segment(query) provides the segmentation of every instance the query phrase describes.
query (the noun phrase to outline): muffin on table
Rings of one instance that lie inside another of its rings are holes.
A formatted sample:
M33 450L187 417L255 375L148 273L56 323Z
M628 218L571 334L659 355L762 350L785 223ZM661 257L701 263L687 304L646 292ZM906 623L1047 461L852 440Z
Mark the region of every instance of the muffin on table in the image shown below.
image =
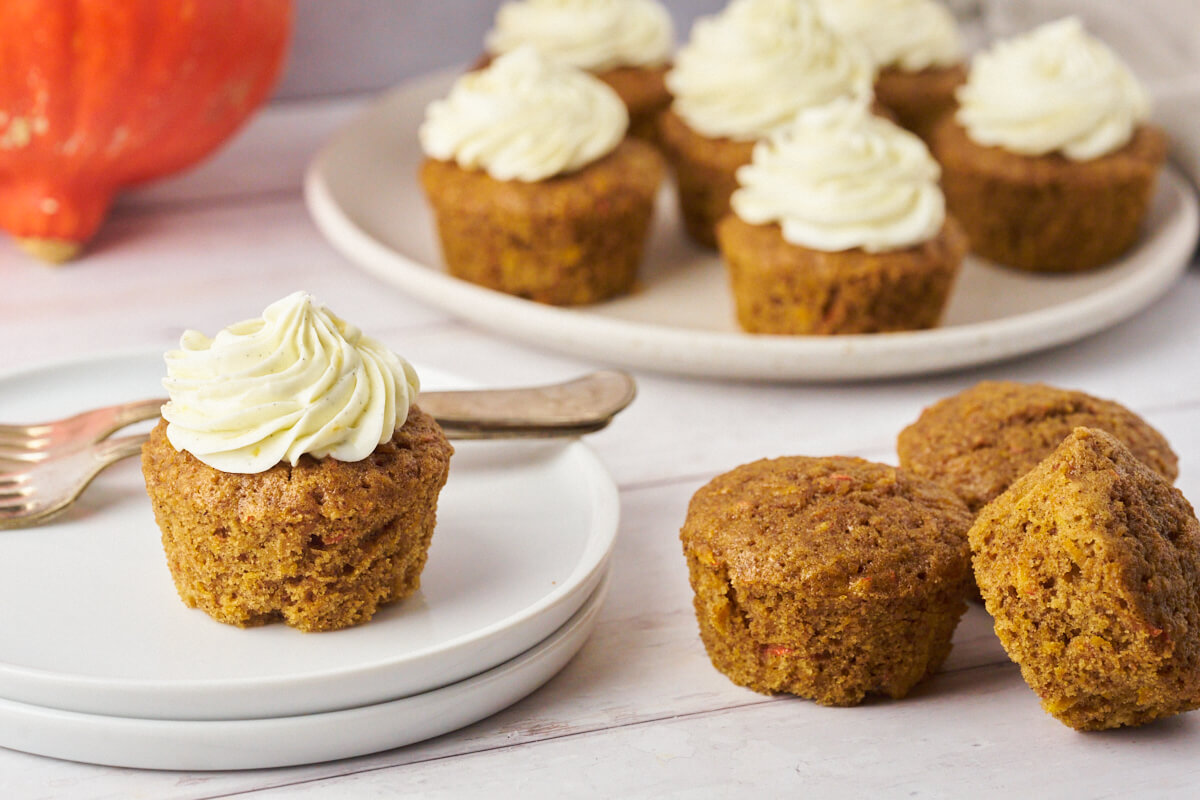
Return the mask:
M943 169L943 185L949 207L966 229L974 252L995 262L1031 271L1066 272L1092 269L1119 257L1134 244L1153 196L1156 180L1166 156L1165 134L1146 123L1149 112L1148 98L1131 73L1104 44L1088 35L1077 18L1065 18L1001 43L973 58L967 81L957 92L960 108L937 123L930 144Z
M851 100L842 100L800 113L791 124L754 146L752 163L737 170L738 190L732 195L732 211L717 226L718 243L729 273L739 325L747 332L777 334L857 334L929 328L938 324L968 245L957 223L947 214L938 181L939 168L919 138Z
M428 157L421 166L420 179L433 210L444 258L450 274L479 285L543 303L567 305L593 303L631 290L650 228L656 194L665 169L654 146L626 135L628 115L617 93L590 74L544 57L528 46L497 58L489 67L460 76L447 98L431 103L418 135Z
M497 12L493 27L487 35L485 45L489 60L528 44L545 55L591 73L614 89L626 106L629 116L629 134L654 142L657 115L670 104L670 96L664 81L674 45L674 30L669 12L656 0L518 0L504 3Z
M1096 429L1078 428L1049 456L983 509L970 531L975 573L998 637L1047 712L1074 729L1093 730L1134 725L1200 707L1200 526L1188 501L1160 475L1146 466L1112 435Z
M436 422L414 405L420 383L410 364L300 291L267 307L261 318L234 324L211 339L196 331L185 331L178 350L166 354L168 402L142 453L142 468L172 578L182 601L222 622L245 627L280 621L304 631L328 631L368 621L382 604L406 598L418 589L436 521L437 502L453 451Z
M842 96L870 102L873 70L865 50L833 33L821 20L813 0L734 0L721 14L696 21L689 43L677 54L675 66L667 73L667 85L674 97L671 107L660 116L659 140L675 173L685 231L696 241L712 248L716 243L715 226L729 211L729 199L736 187L735 171L750 161L755 143L788 122L801 110L823 105Z
M948 487L976 513L1051 453L1077 427L1098 428L1116 437L1140 460L1170 483L1178 476L1177 458L1166 439L1142 418L1117 402L1043 384L1028 384L1006 381L985 381L925 408L916 421L901 431L896 445L901 468Z
M878 70L874 85L875 99L893 114L897 122L925 139L938 119L956 107L955 91L965 80L964 45L952 12L938 0L818 0L825 21L839 33L862 44L868 51Z
M785 457L752 462L717 477L693 495L680 536L689 571L701 639L714 666L734 682L763 693L788 692L828 705L853 706L872 693L899 698L939 666L950 650L952 634L965 607L964 592L971 573L966 533L972 517L951 492L891 467L854 458Z

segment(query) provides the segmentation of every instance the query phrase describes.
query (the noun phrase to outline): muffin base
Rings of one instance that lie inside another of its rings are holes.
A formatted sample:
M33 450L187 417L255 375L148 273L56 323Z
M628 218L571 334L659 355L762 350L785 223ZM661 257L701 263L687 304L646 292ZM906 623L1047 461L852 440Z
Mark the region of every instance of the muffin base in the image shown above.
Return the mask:
M665 169L655 148L639 140L626 138L612 154L576 172L536 182L499 181L481 171L465 170L452 163L426 159L419 176L434 211L444 258L450 274L483 286L542 303L568 305L591 303L630 291L634 282L651 221L656 194Z
M722 220L717 230L721 251L728 269L739 323L746 332L774 334L856 334L931 328L938 324L968 245L960 228L950 216L936 237L916 247L873 254L859 249L829 253L792 245L783 239L779 225L752 225L731 213Z
M955 90L966 81L967 71L965 65L955 65L950 67L932 68L911 72L892 66L880 70L874 86L876 101L892 112L896 122L928 142L935 124L946 114L956 108Z
M653 144L658 143L657 118L670 104L672 99L664 81L669 66L656 67L619 67L594 73L596 77L614 89L626 106L630 118L628 134Z
M161 421L142 450L142 467L171 574L182 601L224 623L245 627L280 621L304 631L326 631L367 622L380 605L407 597L418 590L436 520L437 497L447 477L451 448L435 421L414 406L407 421L392 438L359 463L303 457L294 468L284 462L260 474L229 474L207 466L187 452L176 451L166 437L166 421Z
M1155 181L1166 156L1166 138L1158 128L1142 125L1125 148L1089 161L1074 162L1058 154L1034 157L1015 154L998 147L984 147L973 142L951 114L937 122L931 137L931 149L943 168L942 183L948 207L965 229L973 251L994 262L1031 271L1066 272L1092 269L1118 258L1134 244L1154 193Z

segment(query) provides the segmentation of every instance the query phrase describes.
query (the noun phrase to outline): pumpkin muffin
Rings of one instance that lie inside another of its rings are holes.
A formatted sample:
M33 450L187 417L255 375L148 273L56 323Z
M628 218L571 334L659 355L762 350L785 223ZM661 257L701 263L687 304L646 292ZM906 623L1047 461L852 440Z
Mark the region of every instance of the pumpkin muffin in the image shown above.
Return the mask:
M1077 427L1100 428L1123 442L1135 456L1170 483L1178 476L1177 458L1165 438L1137 414L1117 403L1080 392L1039 384L985 381L925 408L917 420L901 432L896 443L900 466L916 475L940 483L958 495L974 513L978 511L1046 457Z
M1165 134L1145 122L1150 109L1146 96L1129 72L1103 44L1085 34L1077 19L1068 18L999 45L975 58L966 84L957 91L960 107L954 115L943 117L931 133L931 148L943 167L943 186L949 207L965 228L974 252L994 262L1032 271L1071 272L1095 268L1120 256L1135 243L1154 194L1155 184L1166 155Z
M497 12L493 28L487 35L485 66L493 58L528 44L551 58L589 72L612 88L624 103L629 113L629 134L653 143L656 138L657 115L670 104L671 96L664 82L674 43L673 25L668 10L656 0L516 0L502 5Z
M789 457L752 462L715 478L693 496L680 536L688 566L701 638L714 666L736 683L763 693L788 692L828 705L855 705L871 693L900 698L939 666L950 650L952 634L965 607L964 593L970 573L966 533L971 517L963 504L947 490L884 465L846 457Z
M1200 526L1188 501L1162 477L1140 461L1113 436L1096 429L1078 428L1049 456L983 509L970 532L975 574L998 637L1047 712L1074 729L1093 730L1141 724L1200 706Z
M418 388L416 375L408 364L300 291L268 307L261 318L236 324L210 339L195 331L184 333L180 349L167 354L169 402L142 452L142 468L172 577L182 601L224 623L247 627L280 620L303 631L333 630L368 621L381 604L399 600L417 591L435 525L438 494L446 481L452 449L436 422L410 403Z
M739 324L747 332L777 334L862 334L930 328L938 324L965 255L968 242L956 222L945 214L943 198L937 184L938 168L921 141L914 135L846 100L801 113L790 126L755 146L752 164L737 171L740 187L732 197L733 211L717 225L718 243L728 269Z
M628 117L619 99L607 86L583 71L549 61L527 46L496 59L489 68L462 76L448 98L431 105L419 135L429 157L421 166L420 179L435 216L444 259L450 274L482 286L540 302L559 305L590 304L631 290L650 228L656 194L664 173L661 159L653 146L625 136Z

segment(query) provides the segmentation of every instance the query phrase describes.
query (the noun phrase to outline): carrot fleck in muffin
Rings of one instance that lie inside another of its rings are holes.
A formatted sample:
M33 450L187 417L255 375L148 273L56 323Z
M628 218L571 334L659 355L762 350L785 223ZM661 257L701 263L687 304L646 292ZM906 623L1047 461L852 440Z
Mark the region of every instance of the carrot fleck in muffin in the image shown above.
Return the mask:
M670 95L664 81L674 43L673 27L669 13L657 0L516 0L502 5L496 14L494 26L487 36L486 47L490 59L529 44L545 55L591 73L614 89L628 109L630 135L654 142L657 115L670 104Z
M947 490L884 465L846 457L819 458L791 457L753 462L716 477L693 496L680 535L688 566L701 638L715 667L736 683L764 693L789 692L829 705L855 705L870 693L899 698L938 667L950 650L952 634L965 607L964 590L971 573L966 535L971 517L962 503Z
M143 472L172 576L182 601L222 622L246 627L280 620L303 631L333 630L368 621L380 605L407 597L418 589L435 524L438 495L446 480L452 449L436 422L413 404L419 387L411 366L300 291L266 308L262 318L238 323L209 339L195 330L184 333L179 350L166 354L170 399L142 454Z
M945 214L944 200L937 183L939 169L919 138L847 99L800 113L790 125L755 146L752 163L736 172L741 187L732 195L732 211L717 227L719 245L729 272L739 322L744 331L775 334L854 334L928 328L937 325L966 252L966 241L956 222Z
M1097 267L1121 255L1135 243L1166 153L1165 135L1145 122L1150 108L1146 95L1129 71L1104 44L1086 34L1077 18L1066 18L999 44L974 58L966 84L958 90L959 110L941 119L931 134L931 146L943 169L943 185L949 207L966 229L974 252L995 262L1031 271L1078 271Z
M534 301L560 305L587 304L629 291L634 282L651 221L654 200L665 169L655 147L625 135L629 116L619 98L608 86L583 71L547 59L528 46L497 58L488 68L462 76L446 99L431 104L419 135L427 156L419 176L435 215L442 250L450 275Z
M1094 730L1134 725L1200 707L1200 526L1188 501L1162 477L1133 456L1115 437L1096 429L1078 428L1049 456L983 509L970 531L975 573L998 637L1047 712L1074 729Z
M691 238L706 246L716 246L715 226L729 211L729 199L736 186L735 171L750 161L754 143L790 121L798 112L847 96L870 102L873 70L865 50L841 38L822 23L813 0L734 0L720 15L697 20L688 43L679 53L666 78L675 100L660 119L659 139L675 172L684 225Z

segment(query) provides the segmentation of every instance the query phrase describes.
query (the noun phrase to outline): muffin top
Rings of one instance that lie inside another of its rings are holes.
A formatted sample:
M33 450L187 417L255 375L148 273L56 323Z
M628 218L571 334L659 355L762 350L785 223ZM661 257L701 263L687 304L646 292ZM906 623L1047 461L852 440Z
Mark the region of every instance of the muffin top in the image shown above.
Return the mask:
M1163 436L1133 412L1119 404L1080 392L1043 385L1011 382L983 382L960 393L944 399L925 409L916 421L900 433L897 446L901 466L919 476L942 483L956 492L972 510L979 510L1050 453L1077 427L1099 428L1116 436L1146 465L1170 481L1178 475L1177 458Z
M955 117L973 141L983 146L997 146L1018 154L1032 156L1059 153L1074 161L1090 160L1118 150L1131 140L1135 128L1149 117L1149 99L1133 75L1107 46L1087 34L1078 18L1070 17L1042 26L1026 34L998 43L973 58L966 84L956 90L960 107Z
M843 36L862 43L878 68L895 67L907 72L915 72L930 68L950 67L961 62L964 55L964 45L952 13L944 4L935 0L817 0L820 11L827 24Z
M872 97L873 69L867 51L835 33L821 21L813 0L735 0L718 15L697 20L687 45L680 50L665 82L675 98L672 108L695 132L707 137L748 141L758 139L790 121L801 109L822 105L845 95L868 101Z
M945 220L945 199L938 185L940 169L919 137L872 113L861 103L843 98L826 106L801 112L793 122L755 145L751 163L736 172L740 188L733 193L730 204L737 215L750 224L779 223L784 240L796 245L824 251L838 251L859 248L872 253L915 246L937 236Z
M693 496L681 534L685 549L707 562L725 565L731 582L740 585L763 584L825 597L866 596L905 596L920 591L921 585L963 581L970 570L966 534L972 516L951 492L891 467L851 457L786 457L753 462L716 477Z
M351 462L364 459L403 425L419 389L419 380L411 365L301 291L269 305L260 318L232 324L211 339L194 329L183 333L179 349L166 353L167 377L162 381L171 399L162 409L168 439L175 449L188 452L208 466L228 473L260 473L283 461L296 465L303 454Z
M460 76L447 98L430 103L418 134L425 153L435 159L454 162L463 169L482 170L497 180L534 182L578 170L612 152L624 138L630 120L625 106L615 91L589 73L549 59L528 45L496 58L487 68Z
M560 62L589 71L598 72L625 66L642 67L660 67L669 61L674 42L673 26L668 11L656 0L519 0L504 3L497 12L494 25L486 38L486 50L493 55L508 53L524 45L529 45Z

